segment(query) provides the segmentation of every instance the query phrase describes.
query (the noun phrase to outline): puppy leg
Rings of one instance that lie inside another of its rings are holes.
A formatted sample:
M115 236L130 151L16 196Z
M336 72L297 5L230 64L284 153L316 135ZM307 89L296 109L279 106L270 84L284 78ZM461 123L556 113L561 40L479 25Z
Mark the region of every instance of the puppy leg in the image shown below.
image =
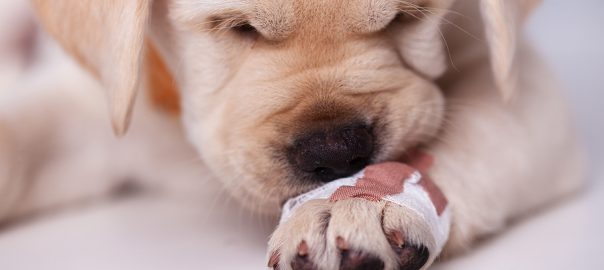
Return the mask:
M21 179L23 172L22 164L20 160L20 154L15 148L15 144L10 130L7 125L0 122L0 225L3 219L7 219L11 213L11 209L15 208L15 204L22 192L22 187L23 187Z
M508 103L502 102L489 78L488 67L484 66L481 71L459 79L448 92L451 106L448 116L449 124L431 148L436 161L431 173L433 179L448 199L453 211L453 227L445 253L452 254L461 252L476 239L498 232L512 219L528 214L579 190L582 185L582 156L565 103L552 76L543 71L547 70L530 52L520 57L523 69L515 100ZM456 104L455 100L464 102Z
M73 152L73 149L68 150L60 144L55 135L57 131L53 124L49 125L28 120L30 113L36 110L24 110L17 114L19 118L0 123L0 224L14 221L29 217L34 214L65 206L82 199L96 196L100 191L97 186L104 181L95 177L98 170L94 170L94 166L86 156L85 150L81 153ZM43 122L54 123L54 114L46 112ZM27 124L22 125L16 124L20 121ZM87 181L99 181L96 183L91 183Z
M102 92L94 92L97 86L83 76L69 63L55 62L51 70L45 70L42 76L32 76L26 81L13 85L0 95L0 142L0 192L1 210L0 221L11 222L50 210L101 197L112 188L114 178L108 163L112 134L106 126ZM91 91L81 91L86 88Z
M199 179L208 175L201 164L196 163L198 156L187 142L176 119L150 109L143 95L136 109L137 120L133 124L129 133L123 138L116 138L109 127L104 95L97 83L82 74L80 69L71 62L49 66L44 76L32 78L12 91L0 96L0 125L12 132L0 139L0 157L9 161L0 163L3 175L26 172L10 179L10 187L18 187L18 197L11 199L11 204L0 204L4 208L1 220L15 220L47 213L53 210L68 208L85 204L106 202L118 195L131 195L130 191L151 190L167 194L192 194L196 196L206 187ZM4 194L9 184L8 180L1 179L0 193ZM0 201L9 199L2 196Z

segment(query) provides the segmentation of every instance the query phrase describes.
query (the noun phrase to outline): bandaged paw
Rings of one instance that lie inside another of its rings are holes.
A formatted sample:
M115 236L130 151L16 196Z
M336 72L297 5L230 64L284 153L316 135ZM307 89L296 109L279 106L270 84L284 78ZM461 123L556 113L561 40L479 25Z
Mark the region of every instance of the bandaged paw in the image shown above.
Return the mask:
M429 235L414 245L416 249L415 254L421 254L421 248L429 249L429 257L419 266L431 263L442 250L447 241L451 224L451 213L446 199L441 191L431 180L426 172L432 161L430 156L422 155L409 164L389 162L371 165L355 175L351 177L336 180L289 200L284 205L280 222L281 226L286 223L308 204L312 208L317 208L315 201L326 208L330 208L329 204L337 204L348 200L367 201L369 205L373 203L400 206L401 211L387 211L387 221L394 220L395 226L407 223L404 219L414 219L412 223L416 225L420 224L421 228L404 228L408 230L422 230L421 234L407 231L408 234ZM398 232L392 233L383 230L396 253L396 245L392 245L393 241L403 243L406 235L397 235ZM398 217L393 217L393 213L402 213ZM359 216L366 217L366 213L359 213ZM308 240L303 239L305 245L309 245ZM404 258L398 258L400 266ZM387 258L381 258L387 264ZM338 213L331 212L332 217ZM351 210L353 219L355 214ZM327 243L334 242L327 239ZM332 226L329 221L327 226ZM330 211L336 211L333 207ZM387 223L381 225L387 227ZM318 266L322 263L314 263Z

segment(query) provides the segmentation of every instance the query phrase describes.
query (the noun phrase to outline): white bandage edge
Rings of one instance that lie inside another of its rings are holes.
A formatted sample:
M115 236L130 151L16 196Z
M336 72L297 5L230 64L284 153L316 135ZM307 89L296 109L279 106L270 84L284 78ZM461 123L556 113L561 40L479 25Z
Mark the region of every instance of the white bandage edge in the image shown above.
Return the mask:
M404 185L403 192L398 194L386 196L382 199L405 207L412 211L424 220L429 228L434 239L434 250L430 250L432 255L439 255L448 239L451 226L452 216L450 208L448 204L439 217L436 208L427 192L419 183L422 177L420 172L416 171L405 180ZM332 181L308 192L288 200L283 206L282 214L279 223L283 224L291 217L300 206L309 201L319 199L328 199L339 187L346 186L354 186L358 180L364 176L364 170L352 176Z

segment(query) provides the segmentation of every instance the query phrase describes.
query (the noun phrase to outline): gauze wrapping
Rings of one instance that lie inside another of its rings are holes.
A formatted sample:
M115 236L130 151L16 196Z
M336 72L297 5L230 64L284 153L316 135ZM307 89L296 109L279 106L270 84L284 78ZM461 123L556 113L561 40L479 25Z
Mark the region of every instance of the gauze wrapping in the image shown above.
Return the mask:
M440 190L424 172L432 163L430 156L422 156L412 167L403 163L389 162L369 166L360 172L350 177L335 180L308 192L288 200L284 205L280 222L285 222L295 213L296 209L308 201L318 199L328 199L333 202L346 199L359 198L375 201L383 200L400 205L414 212L423 219L429 228L435 240L435 250L430 250L433 255L439 254L447 241L451 224L451 213L446 199Z

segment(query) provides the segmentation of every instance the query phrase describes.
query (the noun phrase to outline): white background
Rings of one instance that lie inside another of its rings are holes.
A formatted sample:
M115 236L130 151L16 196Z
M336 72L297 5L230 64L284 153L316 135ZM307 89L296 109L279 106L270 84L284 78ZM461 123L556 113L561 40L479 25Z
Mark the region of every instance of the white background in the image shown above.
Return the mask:
M114 270L195 269L263 269L266 238L271 230L271 222L256 217L252 217L217 198L216 188L208 187L205 198L141 198L61 213L0 233L0 270L58 269L110 269ZM563 203L513 226L504 234L486 241L468 255L435 267L440 270L457 269L471 270L476 269L604 269L604 208L604 187L599 180L604 180L604 108L604 1L596 0L571 1L567 0L550 0L545 3L531 22L528 33L551 63L569 89L568 96L576 112L577 126L581 131L591 159L590 188L580 197ZM208 211L208 203L215 206Z

